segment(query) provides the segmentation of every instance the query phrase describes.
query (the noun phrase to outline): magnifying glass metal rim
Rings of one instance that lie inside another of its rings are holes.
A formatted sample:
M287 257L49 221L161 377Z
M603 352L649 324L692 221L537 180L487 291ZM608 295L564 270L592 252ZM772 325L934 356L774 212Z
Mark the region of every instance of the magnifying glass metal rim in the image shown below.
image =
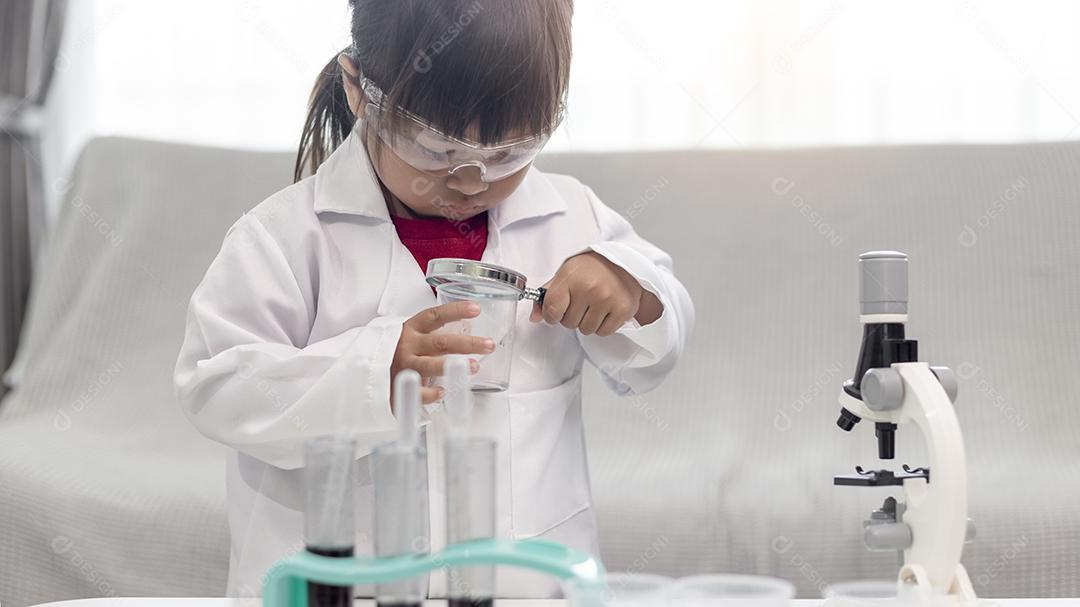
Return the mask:
M499 265L459 258L437 258L429 261L426 274L426 282L435 287L449 283L476 281L506 288L518 293L518 298L531 300L542 306L546 288L540 287L535 289L527 288L527 278L521 273Z

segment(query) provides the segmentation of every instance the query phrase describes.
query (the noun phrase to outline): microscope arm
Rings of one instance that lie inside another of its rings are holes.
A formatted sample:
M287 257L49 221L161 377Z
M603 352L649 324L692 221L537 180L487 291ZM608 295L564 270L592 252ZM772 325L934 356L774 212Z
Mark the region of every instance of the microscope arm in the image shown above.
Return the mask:
M905 565L900 572L901 580L931 585L936 591L957 595L963 602L973 602L975 598L970 581L960 561L968 526L967 471L962 433L950 397L938 375L925 363L897 363L890 368L903 380L903 399L899 409L902 423L913 422L921 431L928 447L929 467L933 472L933 482L909 479L903 483L907 499L902 521L912 528L913 544L903 552Z
M963 603L973 603L976 599L966 572L960 562L963 546L968 535L966 461L962 434L951 400L956 394L955 379L945 367L932 369L926 362L894 363L888 368L872 369L863 380L863 401L840 399L870 420L902 424L913 423L920 429L926 441L933 480L912 470L901 479L906 496L905 508L900 520L911 529L912 542L904 551L904 565L900 572L901 581L931 588L938 592L954 595ZM900 484L880 481L876 484Z

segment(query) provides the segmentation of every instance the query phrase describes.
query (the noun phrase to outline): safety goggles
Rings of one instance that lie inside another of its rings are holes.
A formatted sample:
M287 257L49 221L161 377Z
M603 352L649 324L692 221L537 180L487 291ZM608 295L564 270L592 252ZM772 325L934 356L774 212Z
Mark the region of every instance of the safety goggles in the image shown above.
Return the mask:
M361 76L358 81L368 100L363 116L368 128L373 128L379 139L407 164L421 171L435 175L452 175L466 167L477 167L482 181L492 182L507 178L529 165L537 156L549 139L548 135L525 137L488 146L450 136L432 127L421 118L401 108L388 109L385 104L383 91L369 79ZM396 122L394 133L389 129L388 111L395 111L400 119Z

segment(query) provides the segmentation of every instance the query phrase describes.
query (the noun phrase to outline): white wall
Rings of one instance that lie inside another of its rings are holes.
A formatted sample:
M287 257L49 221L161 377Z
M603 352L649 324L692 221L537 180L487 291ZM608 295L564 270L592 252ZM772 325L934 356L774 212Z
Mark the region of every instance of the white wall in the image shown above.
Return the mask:
M576 0L575 55L568 119L551 149L619 149L1038 140L1074 137L1080 122L1080 43L1076 34L1080 3L1058 0L1016 2L836 0ZM215 0L82 0L75 2L51 116L60 130L49 140L49 156L63 172L86 136L116 134L265 149L295 148L311 83L325 61L348 43L346 0L291 1Z

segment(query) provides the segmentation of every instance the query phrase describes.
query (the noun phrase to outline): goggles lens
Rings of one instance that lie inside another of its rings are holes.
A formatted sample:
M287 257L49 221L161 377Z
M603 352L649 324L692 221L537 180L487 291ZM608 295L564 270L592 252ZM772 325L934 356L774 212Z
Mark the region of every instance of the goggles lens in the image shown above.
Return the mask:
M547 142L548 136L535 136L491 146L482 146L448 136L422 123L408 114L399 115L396 132L391 132L387 126L386 109L375 103L368 103L365 109L364 117L369 127L374 129L379 139L407 164L421 171L440 175L450 173L462 166L476 166L480 169L482 179L487 182L497 181L508 177L521 170L534 160Z

